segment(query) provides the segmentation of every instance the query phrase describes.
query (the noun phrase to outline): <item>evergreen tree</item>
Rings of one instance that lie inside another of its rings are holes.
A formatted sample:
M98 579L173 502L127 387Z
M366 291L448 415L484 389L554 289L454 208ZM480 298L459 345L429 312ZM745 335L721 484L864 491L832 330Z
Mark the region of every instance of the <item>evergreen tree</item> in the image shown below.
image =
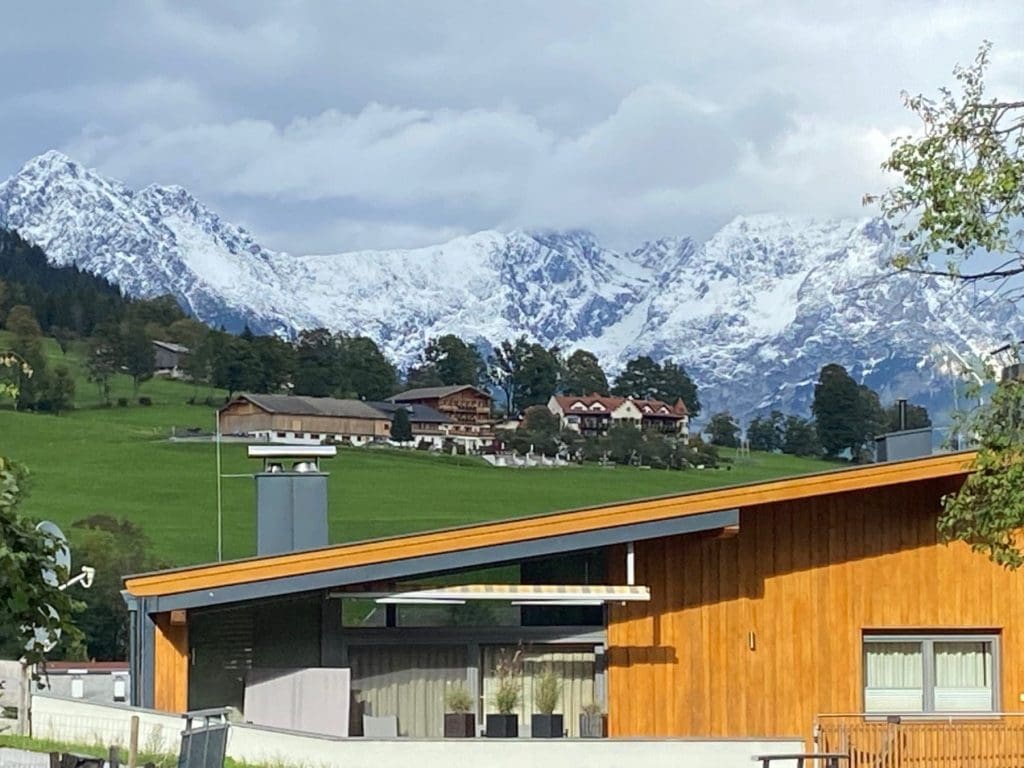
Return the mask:
M408 411L403 407L398 407L394 413L390 430L392 440L403 443L413 441L413 434Z
M785 418L782 412L774 409L769 415L756 417L751 420L747 428L747 437L751 450L770 452L781 450L784 442L784 436Z
M290 344L274 336L255 336L249 344L255 359L255 368L249 384L253 391L264 393L277 393L291 380L294 368L294 349Z
M712 415L709 421L707 429L710 443L720 446L736 448L739 444L739 425L728 411L723 411Z
M584 396L594 394L608 395L609 389L609 384L605 373L595 355L587 350L580 349L573 352L565 362L565 374L562 386L564 394Z
M443 386L466 385L479 386L486 369L483 359L477 349L467 344L456 335L447 334L430 341L424 352L424 360L433 366Z

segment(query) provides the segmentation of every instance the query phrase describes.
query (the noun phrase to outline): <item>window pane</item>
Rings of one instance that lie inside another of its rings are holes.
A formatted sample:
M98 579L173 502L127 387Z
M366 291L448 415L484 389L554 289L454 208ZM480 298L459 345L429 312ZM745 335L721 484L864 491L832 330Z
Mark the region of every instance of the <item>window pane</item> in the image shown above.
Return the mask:
M867 642L865 646L865 712L923 712L924 701L923 690L923 661L922 646L920 642Z
M935 711L991 711L993 707L992 672L992 643L985 641L955 642L936 641L934 645L935 675Z

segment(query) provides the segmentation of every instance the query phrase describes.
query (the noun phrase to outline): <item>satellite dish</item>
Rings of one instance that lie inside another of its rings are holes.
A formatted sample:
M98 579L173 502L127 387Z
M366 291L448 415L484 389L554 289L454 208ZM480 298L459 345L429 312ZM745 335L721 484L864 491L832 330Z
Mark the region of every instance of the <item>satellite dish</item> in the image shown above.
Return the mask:
M49 521L42 521L36 526L36 530L49 538L52 555L56 567L44 569L42 575L43 580L47 585L55 587L59 586L60 582L57 572L57 568L63 568L66 574L70 574L71 562L71 555L66 537L57 525Z

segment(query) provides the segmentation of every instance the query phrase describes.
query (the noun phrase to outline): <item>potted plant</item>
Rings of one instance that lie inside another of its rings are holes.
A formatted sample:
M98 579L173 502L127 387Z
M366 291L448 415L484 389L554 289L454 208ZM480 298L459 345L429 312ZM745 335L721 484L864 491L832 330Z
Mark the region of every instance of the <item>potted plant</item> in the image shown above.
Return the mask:
M518 706L520 698L519 660L521 652L517 651L511 656L501 652L495 668L497 686L494 697L494 702L499 714L486 714L486 736L496 738L518 738L518 715L515 711Z
M531 736L535 738L558 738L564 735L563 714L553 714L558 704L561 693L561 680L549 666L536 678L535 687L534 702L539 714L531 715Z
M472 697L461 683L448 688L445 693L445 700L446 712L444 716L444 736L452 738L468 738L475 737L475 722L474 703Z
M606 719L599 704L592 702L582 707L582 711L579 716L579 729L581 738L604 738L606 734Z

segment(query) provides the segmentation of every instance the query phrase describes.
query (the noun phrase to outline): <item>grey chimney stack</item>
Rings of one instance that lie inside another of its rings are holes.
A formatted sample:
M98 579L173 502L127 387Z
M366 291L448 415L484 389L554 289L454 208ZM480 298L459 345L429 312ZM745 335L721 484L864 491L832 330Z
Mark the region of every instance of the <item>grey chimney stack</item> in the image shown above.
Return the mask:
M902 398L898 400L898 427L899 431L905 431L907 428L907 400Z
M264 470L256 474L257 540L257 555L262 556L314 549L328 545L327 496L327 473L320 471L319 460L336 456L335 446L277 446L261 445L249 447L248 456L264 460Z

